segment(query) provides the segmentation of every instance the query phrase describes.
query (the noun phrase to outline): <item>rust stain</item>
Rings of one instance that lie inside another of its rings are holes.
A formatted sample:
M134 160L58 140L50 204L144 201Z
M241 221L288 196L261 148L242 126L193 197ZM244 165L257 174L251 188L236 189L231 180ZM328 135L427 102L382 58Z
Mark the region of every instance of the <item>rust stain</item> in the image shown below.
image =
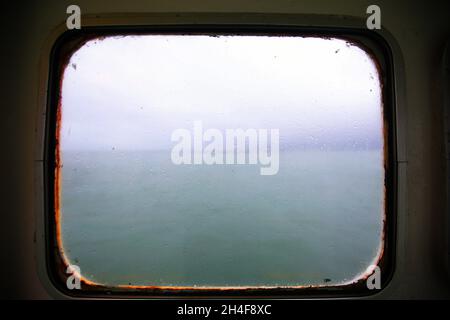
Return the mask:
M370 59L374 64L376 68L378 77L378 82L380 87L381 101L381 113L382 125L381 129L383 142L382 159L383 175L383 187L382 210L381 214L382 216L382 226L380 244L379 248L372 264L379 267L382 271L385 264L385 248L387 244L386 240L387 230L388 196L388 176L390 168L389 164L390 160L389 149L389 119L388 112L386 108L386 99L383 76L383 69L375 54L368 48L360 43L354 43L369 55ZM362 274L361 279L365 281L374 271L369 268Z
M57 244L57 248L59 255L62 259L65 266L68 266L67 260L66 260L63 248L61 232L61 171L62 166L60 146L60 141L61 123L62 117L61 98L61 94L59 91L59 96L57 108L56 113L55 148L54 153L55 151L54 184L54 197L55 219L55 231ZM63 76L61 76L59 80L59 87L62 88Z

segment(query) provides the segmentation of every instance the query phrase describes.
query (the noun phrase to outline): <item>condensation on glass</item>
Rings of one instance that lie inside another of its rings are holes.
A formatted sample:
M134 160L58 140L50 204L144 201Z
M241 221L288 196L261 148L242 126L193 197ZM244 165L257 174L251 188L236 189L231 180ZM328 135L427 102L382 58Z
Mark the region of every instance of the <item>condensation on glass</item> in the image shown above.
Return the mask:
M63 258L67 264L78 266L85 283L106 287L223 288L327 287L349 285L362 278L382 254L385 201L384 141L382 93L377 63L365 49L350 42L335 38L246 35L132 35L89 40L72 54L62 76L59 134L58 236ZM244 142L239 147L230 143L229 133L244 133Z

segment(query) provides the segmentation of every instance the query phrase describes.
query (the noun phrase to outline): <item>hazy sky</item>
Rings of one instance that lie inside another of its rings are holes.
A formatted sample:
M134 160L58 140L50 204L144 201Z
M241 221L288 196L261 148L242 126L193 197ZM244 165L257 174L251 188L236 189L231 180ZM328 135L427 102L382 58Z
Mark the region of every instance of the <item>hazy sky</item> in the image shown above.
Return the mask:
M382 118L381 95L377 70L372 60L362 49L337 39L255 36L150 36L109 37L103 40L89 41L72 56L64 75L62 95L62 149L171 149L171 133L178 128L192 129L194 120L202 120L204 127L221 129L252 128L280 129L280 149L303 147L352 148L381 147L382 143Z

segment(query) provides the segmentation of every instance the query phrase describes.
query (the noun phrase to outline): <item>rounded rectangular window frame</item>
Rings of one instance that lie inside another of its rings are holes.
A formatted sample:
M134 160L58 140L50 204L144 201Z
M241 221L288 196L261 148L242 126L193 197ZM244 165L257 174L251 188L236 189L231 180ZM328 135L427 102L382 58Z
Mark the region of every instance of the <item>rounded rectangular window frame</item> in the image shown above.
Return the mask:
M42 162L43 178L43 230L41 230L44 251L43 266L45 277L53 290L66 296L79 298L100 297L128 298L133 297L276 297L345 297L373 295L380 290L368 290L366 283L366 276L351 284L339 286L318 286L263 288L227 288L164 287L152 286L130 286L110 287L92 283L82 278L81 283L82 290L69 290L65 284L69 275L61 250L59 232L59 149L58 145L60 94L62 75L72 53L88 40L117 35L162 34L242 35L307 36L340 38L360 47L369 54L377 64L382 89L384 146L385 192L385 208L382 239L382 253L378 262L381 271L381 287L385 288L393 275L395 263L396 231L398 187L398 164L402 157L398 153L399 140L396 117L397 105L394 65L394 58L391 45L379 33L365 28L365 21L359 19L350 20L354 26L347 26L338 18L331 19L322 17L324 23L316 22L314 27L302 25L298 16L286 15L276 15L272 19L267 15L254 15L243 23L236 14L220 15L216 19L214 14L186 15L169 14L157 16L156 23L144 25L122 25L113 21L101 26L97 21L90 26L84 26L79 30L64 31L54 42L50 52L46 101L43 130ZM296 22L284 23L293 18Z

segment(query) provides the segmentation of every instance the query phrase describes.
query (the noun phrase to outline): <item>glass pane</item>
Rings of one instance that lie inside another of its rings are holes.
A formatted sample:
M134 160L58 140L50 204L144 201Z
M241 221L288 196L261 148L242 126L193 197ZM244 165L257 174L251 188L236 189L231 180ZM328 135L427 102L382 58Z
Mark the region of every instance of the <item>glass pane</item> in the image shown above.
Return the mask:
M340 39L309 37L175 35L109 37L89 41L73 54L63 76L61 138L62 171L61 206L61 236L67 261L80 267L81 273L87 280L108 285L205 286L275 286L332 285L348 283L360 277L370 265L376 262L381 252L384 208L383 128L380 81L376 64L362 48Z

